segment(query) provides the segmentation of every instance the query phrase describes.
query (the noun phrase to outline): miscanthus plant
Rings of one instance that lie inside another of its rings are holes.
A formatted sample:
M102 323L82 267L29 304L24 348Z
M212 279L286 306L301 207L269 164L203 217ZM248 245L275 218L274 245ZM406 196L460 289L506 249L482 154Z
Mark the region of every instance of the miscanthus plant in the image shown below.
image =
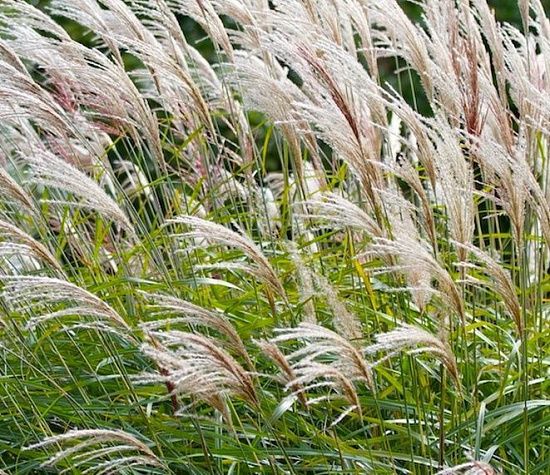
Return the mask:
M0 466L2 473L158 474L345 473L406 474L545 474L550 470L549 352L550 132L550 24L542 0L520 0L521 27L498 23L485 0L422 0L420 22L414 23L393 0L52 0L42 11L21 0L0 0Z

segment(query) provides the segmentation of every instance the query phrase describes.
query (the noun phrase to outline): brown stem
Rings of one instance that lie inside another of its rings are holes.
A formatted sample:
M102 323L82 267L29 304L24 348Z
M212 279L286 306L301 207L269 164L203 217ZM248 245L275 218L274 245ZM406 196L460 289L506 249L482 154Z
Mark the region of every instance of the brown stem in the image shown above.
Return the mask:
M165 383L168 393L171 394L171 399L173 414L175 415L179 409L179 402L177 398L177 396L174 392L175 388L175 384L170 381L166 381ZM164 368L159 368L159 372L164 376L168 376L169 374L168 370Z

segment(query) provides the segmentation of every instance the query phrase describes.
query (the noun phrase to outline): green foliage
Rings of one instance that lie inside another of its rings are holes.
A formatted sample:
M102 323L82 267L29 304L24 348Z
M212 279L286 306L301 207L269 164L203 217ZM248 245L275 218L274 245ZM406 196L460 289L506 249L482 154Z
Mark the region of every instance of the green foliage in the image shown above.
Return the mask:
M380 73L376 77L355 16L343 13L338 24L322 2L282 2L279 12L250 10L255 22L221 6L232 2L182 2L189 10L172 17L151 1L59 1L51 6L70 38L63 36L26 2L15 0L0 15L0 157L0 469L12 474L56 473L251 474L549 473L549 342L548 205L548 75L524 74L534 57L521 43L521 18L515 2L499 2L496 18L516 25L497 39L510 63L500 71L480 19L462 2L400 2L416 23L424 7L442 22L431 25L434 42L404 34L391 2L369 5ZM531 11L533 49L543 57L542 12ZM318 15L297 26L289 6L309 3ZM423 70L410 52L415 40L432 62ZM455 31L443 29L447 11L456 15ZM84 12L85 5L101 5L97 18Z

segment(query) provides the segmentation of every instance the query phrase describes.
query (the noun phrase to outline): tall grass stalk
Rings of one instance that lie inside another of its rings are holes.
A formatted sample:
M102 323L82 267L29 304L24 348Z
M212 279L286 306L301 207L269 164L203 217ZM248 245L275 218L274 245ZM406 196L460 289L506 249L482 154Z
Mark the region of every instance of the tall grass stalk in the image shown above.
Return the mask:
M208 473L545 474L550 470L549 352L550 132L550 22L542 0L518 0L521 28L497 21L486 0L423 0L416 2L349 0L0 0L0 473L163 474ZM418 21L404 13L411 6L422 13Z

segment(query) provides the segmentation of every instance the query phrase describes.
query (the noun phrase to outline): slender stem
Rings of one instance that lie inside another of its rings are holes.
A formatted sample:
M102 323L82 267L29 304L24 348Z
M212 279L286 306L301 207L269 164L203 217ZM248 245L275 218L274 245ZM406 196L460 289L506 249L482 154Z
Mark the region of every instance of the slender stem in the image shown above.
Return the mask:
M442 470L445 464L445 425L444 414L445 404L446 386L447 380L446 370L443 364L440 364L440 376L441 380L440 389L441 396L440 396L439 419L439 469Z
M527 316L527 295L526 297L528 283L527 266L527 259L525 245L522 238L518 243L518 259L520 286L521 300L522 333L521 338L522 380L523 387L522 392L524 405L523 410L523 437L524 469L525 473L529 474L529 427L528 408L527 403L529 399L529 386L528 363Z

